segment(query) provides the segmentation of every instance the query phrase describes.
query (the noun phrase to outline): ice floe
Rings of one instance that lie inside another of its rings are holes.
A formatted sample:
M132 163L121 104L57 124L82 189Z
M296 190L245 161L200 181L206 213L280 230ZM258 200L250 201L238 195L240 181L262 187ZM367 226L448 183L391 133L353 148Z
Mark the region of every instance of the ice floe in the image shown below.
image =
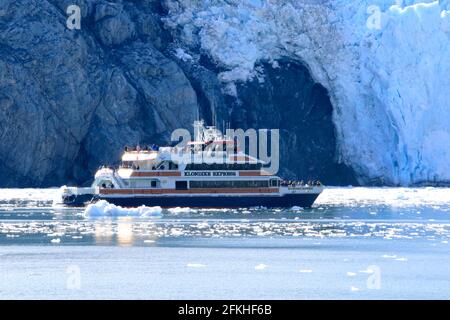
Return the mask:
M101 200L95 203L90 204L85 208L84 215L86 217L118 217L123 216L146 217L160 217L162 213L162 208L158 206L154 207L150 207L142 206L135 208L125 208L111 204L104 200Z
M299 272L302 273L312 273L312 270L310 269L300 269Z
M206 265L198 263L188 263L186 266L190 268L205 268L206 266Z
M316 206L326 205L355 207L356 206L360 207L364 205L366 206L383 205L393 207L419 207L426 206L438 209L442 207L450 207L450 188L435 188L431 187L415 188L390 188L382 187L378 188L374 187L349 187L345 188L339 187L327 187L319 197L316 202Z
M263 270L267 268L267 265L263 264L259 264L255 266L254 269L257 270Z

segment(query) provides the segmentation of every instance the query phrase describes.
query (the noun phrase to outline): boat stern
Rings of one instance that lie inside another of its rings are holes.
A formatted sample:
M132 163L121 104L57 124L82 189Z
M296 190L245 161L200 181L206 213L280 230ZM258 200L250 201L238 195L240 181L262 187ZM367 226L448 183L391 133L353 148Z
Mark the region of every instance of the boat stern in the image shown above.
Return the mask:
M61 188L61 196L60 203L67 206L83 206L90 202L94 198L95 190L94 188L89 188L67 187L65 186Z

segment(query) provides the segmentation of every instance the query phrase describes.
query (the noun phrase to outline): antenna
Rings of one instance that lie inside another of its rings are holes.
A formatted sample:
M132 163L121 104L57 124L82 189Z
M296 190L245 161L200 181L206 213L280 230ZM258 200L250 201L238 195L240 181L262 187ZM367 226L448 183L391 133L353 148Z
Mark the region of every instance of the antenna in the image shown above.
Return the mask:
M216 126L216 114L215 105L213 105L212 108L212 126Z

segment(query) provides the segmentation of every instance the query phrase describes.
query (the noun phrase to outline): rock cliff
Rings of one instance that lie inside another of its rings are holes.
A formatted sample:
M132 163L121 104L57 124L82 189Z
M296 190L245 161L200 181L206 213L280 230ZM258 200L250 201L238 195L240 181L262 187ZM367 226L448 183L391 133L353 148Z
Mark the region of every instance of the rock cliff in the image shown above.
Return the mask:
M201 48L190 48L189 54L183 51L179 37L167 25L168 5L159 1L29 0L1 0L0 5L0 187L42 187L66 184L87 184L99 164L110 164L118 160L124 145L150 143L167 144L172 130L179 128L190 128L198 113L210 123L215 115L218 125L225 121L238 128L279 128L281 132L281 174L289 178L320 179L326 183L339 184L356 183L353 171L339 162L336 152L336 134L332 117L333 109L327 89L314 81L306 67L300 62L285 58L274 63L262 61L258 64L259 76L251 80L239 82L231 88L219 78L223 67ZM74 4L81 8L81 28L72 30L67 27L67 7Z

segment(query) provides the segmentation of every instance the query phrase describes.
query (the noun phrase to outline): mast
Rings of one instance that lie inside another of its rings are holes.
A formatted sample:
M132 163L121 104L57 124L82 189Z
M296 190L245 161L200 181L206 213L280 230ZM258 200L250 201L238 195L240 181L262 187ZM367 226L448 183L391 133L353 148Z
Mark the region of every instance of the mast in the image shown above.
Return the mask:
M196 120L198 121L194 121L194 141L203 141L204 122L203 120L202 120Z

